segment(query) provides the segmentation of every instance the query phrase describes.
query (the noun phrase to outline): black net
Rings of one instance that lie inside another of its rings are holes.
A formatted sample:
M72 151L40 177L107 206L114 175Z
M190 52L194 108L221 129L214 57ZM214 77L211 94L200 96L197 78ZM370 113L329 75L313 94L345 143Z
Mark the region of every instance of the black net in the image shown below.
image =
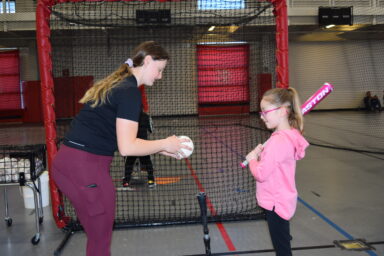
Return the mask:
M0 145L0 185L12 184L11 183L24 185L25 182L35 181L45 170L45 165L46 161L45 156L45 146L36 144L37 145Z
M247 114L258 109L257 79L261 73L273 85L275 81L275 17L270 2L248 0L239 8L234 6L232 1L221 1L220 9L199 5L197 1L159 2L155 1L85 2L59 4L53 7L51 18L51 33L53 72L56 80L74 81L79 79L98 80L111 73L127 59L135 46L144 41L156 40L168 51L171 57L162 79L146 91L150 113L153 118L154 130L148 139L160 139L174 134L188 136L194 141L195 151L188 160L177 160L156 154L151 157L156 185L153 189L148 184L148 173L138 160L134 164L129 188L121 186L124 173L124 159L116 152L111 168L111 175L116 186L116 223L123 225L137 225L196 222L201 214L196 198L199 191L205 191L208 199L208 215L211 220L248 219L260 217L261 211L256 202L254 180L247 169L242 169L239 164L244 159L244 155L259 142L265 141L268 137L268 132L262 129L258 117L251 117ZM69 126L67 121L59 121L57 127L58 136L62 137ZM64 210L66 216L75 217L75 212L66 198ZM237 113L229 117L219 116L227 112ZM57 109L57 115L66 116Z
M302 99L309 98L325 81L333 84L335 89L326 99L317 106L315 110L328 110L321 113L312 113L307 116L305 125L306 137L315 145L338 149L342 149L364 153L384 154L383 118L382 111L384 100L384 68L384 31L382 9L384 4L374 1L335 1L334 6L326 8L328 14L335 14L336 20L330 15L323 25L309 26L290 26L290 85L298 90ZM352 19L350 15L340 16L340 11L351 11ZM372 97L365 100L368 91ZM347 24L349 19L353 25Z

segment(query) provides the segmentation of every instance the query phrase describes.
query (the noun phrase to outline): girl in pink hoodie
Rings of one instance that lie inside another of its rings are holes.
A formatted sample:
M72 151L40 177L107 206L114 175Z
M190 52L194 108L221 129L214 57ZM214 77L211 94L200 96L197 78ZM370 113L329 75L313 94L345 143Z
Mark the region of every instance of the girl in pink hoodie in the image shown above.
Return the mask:
M249 163L250 170L256 181L256 196L259 206L265 209L268 226L272 242L277 256L287 256L292 255L290 241L291 239L289 227L289 221L292 217L296 209L297 197L297 191L295 183L295 177L296 161L302 159L305 154L305 149L309 145L302 135L303 129L303 118L300 106L298 95L295 89L291 88L276 88L267 91L263 96L260 106L261 108L260 116L268 128L274 131L271 136L264 145L260 144L245 157Z

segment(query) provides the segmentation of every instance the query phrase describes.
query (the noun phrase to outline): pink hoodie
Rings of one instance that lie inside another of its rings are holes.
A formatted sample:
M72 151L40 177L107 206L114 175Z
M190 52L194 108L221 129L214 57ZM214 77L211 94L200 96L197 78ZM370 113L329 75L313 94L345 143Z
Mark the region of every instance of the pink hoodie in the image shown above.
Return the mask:
M260 161L255 160L251 160L249 166L252 173L256 180L256 196L258 204L263 208L271 211L275 206L275 212L282 218L286 220L290 220L295 213L298 195L295 183L295 177L296 161L302 159L305 155L305 149L309 144L304 138L298 130L294 129L289 130L283 130L274 132L267 142L260 156Z

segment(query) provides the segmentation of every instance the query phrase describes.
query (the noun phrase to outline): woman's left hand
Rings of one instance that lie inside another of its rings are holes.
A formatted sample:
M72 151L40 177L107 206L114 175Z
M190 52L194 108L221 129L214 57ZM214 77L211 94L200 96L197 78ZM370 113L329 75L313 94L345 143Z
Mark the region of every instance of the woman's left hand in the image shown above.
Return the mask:
M166 156L169 156L179 160L181 159L181 155L179 153L173 154L175 153L170 153L166 151L161 151L158 153Z

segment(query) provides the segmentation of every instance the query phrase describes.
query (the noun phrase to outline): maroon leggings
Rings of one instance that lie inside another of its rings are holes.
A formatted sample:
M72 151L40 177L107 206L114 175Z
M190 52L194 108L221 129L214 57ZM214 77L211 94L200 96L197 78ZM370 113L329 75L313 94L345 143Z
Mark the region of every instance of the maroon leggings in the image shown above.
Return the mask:
M52 176L55 182L62 193L67 196L75 208L77 216L87 235L87 256L109 256L115 212L115 189L109 173L110 164L112 160L112 156L103 156L97 155L62 145L53 162L52 169Z

